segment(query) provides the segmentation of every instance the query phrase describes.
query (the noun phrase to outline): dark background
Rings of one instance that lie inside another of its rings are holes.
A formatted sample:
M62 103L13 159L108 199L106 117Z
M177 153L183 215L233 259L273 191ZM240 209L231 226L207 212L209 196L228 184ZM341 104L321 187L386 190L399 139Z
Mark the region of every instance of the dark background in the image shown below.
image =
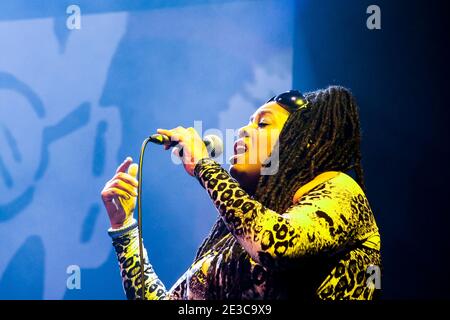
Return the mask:
M310 4L297 15L296 30L301 30L308 44L296 45L294 49L294 87L302 81L302 70L295 69L295 58L301 56L301 50L308 49L313 60L312 69L319 87L337 83L351 88L360 106L363 132L363 159L368 197L380 228L382 244L383 273L382 288L384 298L449 298L450 278L448 268L450 248L449 234L448 185L449 178L448 163L449 156L448 77L448 22L450 14L443 1L321 1L320 10L317 5ZM360 14L370 4L377 4L381 9L381 30L372 31L361 27L364 23Z

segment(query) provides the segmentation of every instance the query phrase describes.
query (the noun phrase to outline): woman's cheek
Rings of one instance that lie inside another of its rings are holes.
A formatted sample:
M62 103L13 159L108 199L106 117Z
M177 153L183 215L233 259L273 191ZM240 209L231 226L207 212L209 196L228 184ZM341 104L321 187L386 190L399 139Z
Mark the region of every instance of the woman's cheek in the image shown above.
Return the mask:
M261 136L260 143L260 150L264 152L260 152L261 155L259 159L261 163L271 154L273 147L274 143L273 134L273 130L264 130L264 132Z
M272 129L271 131L269 141L270 139L269 154L270 154L275 146L275 145L279 138L280 132L280 130L276 129Z

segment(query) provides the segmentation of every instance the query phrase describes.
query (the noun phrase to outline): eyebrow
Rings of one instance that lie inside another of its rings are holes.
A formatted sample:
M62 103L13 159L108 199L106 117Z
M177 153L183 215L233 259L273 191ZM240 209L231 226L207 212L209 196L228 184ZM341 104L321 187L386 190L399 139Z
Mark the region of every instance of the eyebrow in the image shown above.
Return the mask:
M261 118L262 115L269 114L273 115L272 111L268 110L263 110L258 114ZM250 122L253 122L253 117L252 115L249 119Z

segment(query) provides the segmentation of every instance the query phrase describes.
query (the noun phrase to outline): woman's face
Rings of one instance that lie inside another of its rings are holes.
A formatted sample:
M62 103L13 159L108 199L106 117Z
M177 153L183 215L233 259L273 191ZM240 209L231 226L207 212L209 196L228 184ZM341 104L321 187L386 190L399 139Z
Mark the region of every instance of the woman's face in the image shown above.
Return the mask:
M255 111L255 113L250 117L249 124L239 129L238 138L234 146L234 155L228 160L231 164L230 173L241 185L246 191L252 194L254 193L262 168L261 164L270 156L274 146L285 123L288 118L290 113L276 102L272 101L263 105Z

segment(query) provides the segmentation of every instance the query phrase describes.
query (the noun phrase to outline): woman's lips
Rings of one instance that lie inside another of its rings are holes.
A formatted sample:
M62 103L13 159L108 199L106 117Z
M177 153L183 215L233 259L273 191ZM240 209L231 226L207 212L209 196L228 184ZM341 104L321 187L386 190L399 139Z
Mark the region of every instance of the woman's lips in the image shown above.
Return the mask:
M237 159L240 155L245 154L245 153L248 149L247 145L245 144L243 140L237 140L234 145L234 155L229 158L229 163L231 163L233 165L237 163Z
M234 155L241 154L246 152L248 148L246 144L245 144L243 140L237 140L234 145Z

